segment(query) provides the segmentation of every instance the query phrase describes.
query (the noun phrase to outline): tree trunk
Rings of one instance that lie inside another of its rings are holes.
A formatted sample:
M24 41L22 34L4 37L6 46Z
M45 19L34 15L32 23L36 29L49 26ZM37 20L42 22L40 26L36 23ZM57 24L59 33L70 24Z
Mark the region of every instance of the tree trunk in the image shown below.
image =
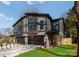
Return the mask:
M77 19L76 25L77 29L77 56L79 56L79 7L78 9L79 5L79 1L75 1L74 4L74 9Z
M79 56L79 22L78 20L77 27L77 56Z

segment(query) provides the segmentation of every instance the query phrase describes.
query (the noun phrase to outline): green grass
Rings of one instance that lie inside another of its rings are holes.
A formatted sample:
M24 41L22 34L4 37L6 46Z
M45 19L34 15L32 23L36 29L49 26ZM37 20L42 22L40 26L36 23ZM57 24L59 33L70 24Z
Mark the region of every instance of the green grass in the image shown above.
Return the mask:
M63 56L66 57L66 56L69 57L73 56L74 53L73 52L74 47L69 45L62 45L60 46L59 46L55 48L47 48L49 49L45 48L38 48L34 50L27 52L24 53L17 56L15 57L55 57L57 56L60 57L58 56L63 57Z

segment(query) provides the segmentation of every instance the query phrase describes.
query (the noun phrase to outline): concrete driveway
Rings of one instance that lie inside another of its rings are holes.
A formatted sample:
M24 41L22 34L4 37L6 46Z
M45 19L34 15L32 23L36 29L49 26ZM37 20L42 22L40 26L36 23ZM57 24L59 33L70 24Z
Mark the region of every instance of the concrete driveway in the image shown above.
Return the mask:
M15 47L10 48L9 46L10 46L9 44L7 50L4 45L3 49L0 49L0 57L13 57L21 53L35 49L37 46L32 45L34 46L28 45L27 46L25 45L18 44L18 47L16 44Z

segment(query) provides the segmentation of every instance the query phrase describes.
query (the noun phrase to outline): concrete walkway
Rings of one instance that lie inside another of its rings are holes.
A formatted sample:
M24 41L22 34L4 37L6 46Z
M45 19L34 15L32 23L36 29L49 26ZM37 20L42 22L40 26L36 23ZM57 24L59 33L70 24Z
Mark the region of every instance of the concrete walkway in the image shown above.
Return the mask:
M32 46L28 45L27 46L23 45L19 45L11 48L9 48L5 49L7 48L0 49L0 57L12 57L24 52L32 50L36 48L36 46ZM8 45L8 47L9 47L9 46Z

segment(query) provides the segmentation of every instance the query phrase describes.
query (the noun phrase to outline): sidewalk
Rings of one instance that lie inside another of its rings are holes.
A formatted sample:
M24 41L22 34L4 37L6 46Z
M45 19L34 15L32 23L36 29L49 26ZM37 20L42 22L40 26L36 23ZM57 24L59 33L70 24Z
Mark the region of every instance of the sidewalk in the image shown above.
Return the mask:
M7 48L4 49L0 49L0 57L12 57L24 52L32 50L36 48L36 46L32 46L28 45L27 46L23 45L20 45L10 48L5 49Z

